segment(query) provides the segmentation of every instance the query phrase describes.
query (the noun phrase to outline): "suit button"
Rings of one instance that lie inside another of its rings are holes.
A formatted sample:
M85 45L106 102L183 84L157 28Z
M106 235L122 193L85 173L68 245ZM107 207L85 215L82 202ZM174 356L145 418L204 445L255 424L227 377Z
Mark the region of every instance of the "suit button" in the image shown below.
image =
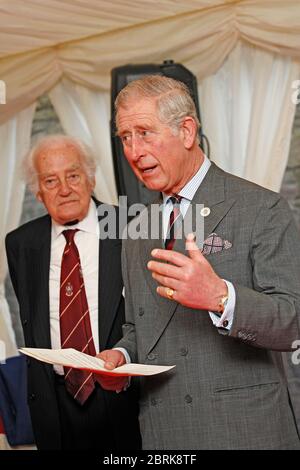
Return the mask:
M153 353L151 353L147 355L148 359L148 360L152 360L156 359L157 355Z
M23 326L27 325L28 322L27 319L24 319L22 322Z
M139 316L143 316L144 314L144 309L141 307L139 307Z
M29 400L31 401L35 400L36 396L33 392L32 394L29 395Z
M26 357L26 362L28 367L29 367L31 363L30 358Z
M184 347L180 349L180 355L185 356L188 354L188 349Z
M225 327L225 329L228 325L229 324L228 320L224 320L223 323L223 327Z
M186 403L191 403L192 401L192 397L190 395L186 395L185 398Z

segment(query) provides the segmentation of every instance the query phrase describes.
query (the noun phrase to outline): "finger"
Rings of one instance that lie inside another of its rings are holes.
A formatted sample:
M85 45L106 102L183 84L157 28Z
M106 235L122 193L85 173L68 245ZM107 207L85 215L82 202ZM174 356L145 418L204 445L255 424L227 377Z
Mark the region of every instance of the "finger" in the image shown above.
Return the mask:
M171 278L159 275L155 273L152 273L152 277L162 286L168 287L173 289L177 290L179 289L179 285L180 283L178 281Z
M190 257L192 259L196 261L201 262L205 259L203 255L200 250L195 241L195 235L192 233L191 233L187 235L186 240L186 250L187 250Z
M176 290L174 290L173 294L171 299L170 298L167 293L168 293L168 287L158 286L156 290L159 295L165 298L170 300L175 300L175 302L178 298L178 294Z
M116 368L118 366L114 363L116 362L108 361L107 361L104 363L104 367L109 370L112 370Z
M152 261L149 261L147 265L148 269L155 273L177 279L181 278L180 277L181 268L180 268L176 266L151 260Z
M123 356L121 352L116 350L106 350L97 355L97 357L101 358L104 362L104 367L109 370L112 370L120 365L122 357Z
M157 249L153 249L155 250L152 250L151 255L155 258L157 258L173 264L180 267L181 266L185 266L188 261L188 257L182 254L172 250Z
M99 354L96 356L104 361L104 367L109 370L111 370L117 367L117 362L115 358L105 352Z

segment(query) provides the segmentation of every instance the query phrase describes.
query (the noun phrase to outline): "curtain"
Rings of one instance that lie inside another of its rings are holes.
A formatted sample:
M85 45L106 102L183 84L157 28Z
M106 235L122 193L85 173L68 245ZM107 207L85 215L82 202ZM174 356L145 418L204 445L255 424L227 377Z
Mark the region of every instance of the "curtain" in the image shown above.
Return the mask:
M12 328L8 305L5 296L4 283L7 272L7 265L4 241L6 233L12 230L18 226L21 213L22 206L25 188L25 184L21 181L21 161L26 153L29 149L30 143L31 129L35 105L33 105L19 113L17 116L0 126L0 139L1 145L0 172L1 176L0 195L0 218L1 222L0 229L0 339L5 346L5 356L7 358L17 355L14 333Z
M96 158L97 166L95 194L98 199L105 203L117 204L117 195L111 151L109 121L110 123L109 98L109 94L104 92L99 92L93 91L65 80L63 80L52 89L49 94L50 99L60 119L63 128L66 133L82 140L91 147Z
M300 75L299 64L290 58L281 56L244 44L240 42L229 56L221 68L213 75L201 81L199 85L199 97L203 130L209 139L211 150L211 158L225 170L250 180L275 191L279 191L287 162L295 109L295 104L292 99L293 89L292 84Z
M109 91L111 68L128 63L149 63L172 59L185 65L200 79L216 73L239 41L257 46L263 50L300 60L300 0L209 0L188 0L181 2L174 0L163 0L159 3L155 0L117 0L109 3L105 0L89 0L85 2L71 2L67 0L46 0L41 3L37 0L26 0L26 6L22 0L4 0L0 6L0 79L7 83L7 105L0 107L0 124L6 121L50 89L63 77L96 91Z

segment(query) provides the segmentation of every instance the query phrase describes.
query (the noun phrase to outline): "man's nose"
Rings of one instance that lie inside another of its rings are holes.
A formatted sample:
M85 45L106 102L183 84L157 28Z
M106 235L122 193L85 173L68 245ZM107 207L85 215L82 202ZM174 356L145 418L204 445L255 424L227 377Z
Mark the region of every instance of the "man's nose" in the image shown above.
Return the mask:
M59 193L62 195L68 195L72 190L67 180L67 179L64 178L60 180Z
M140 135L136 134L133 137L132 135L131 149L132 159L136 161L145 154L145 148L143 140Z

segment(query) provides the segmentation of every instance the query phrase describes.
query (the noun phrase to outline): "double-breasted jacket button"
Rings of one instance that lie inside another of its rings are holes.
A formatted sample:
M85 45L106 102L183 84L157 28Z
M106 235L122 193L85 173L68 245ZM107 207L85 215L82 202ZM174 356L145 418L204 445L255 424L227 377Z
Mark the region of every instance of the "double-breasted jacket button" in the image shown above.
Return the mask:
M149 359L147 360L152 360L156 359L157 355L153 353L149 353L147 357Z
M144 314L145 313L143 308L141 307L139 307L139 316L143 316Z
M192 401L192 397L190 395L186 395L185 398L186 403L191 403Z

